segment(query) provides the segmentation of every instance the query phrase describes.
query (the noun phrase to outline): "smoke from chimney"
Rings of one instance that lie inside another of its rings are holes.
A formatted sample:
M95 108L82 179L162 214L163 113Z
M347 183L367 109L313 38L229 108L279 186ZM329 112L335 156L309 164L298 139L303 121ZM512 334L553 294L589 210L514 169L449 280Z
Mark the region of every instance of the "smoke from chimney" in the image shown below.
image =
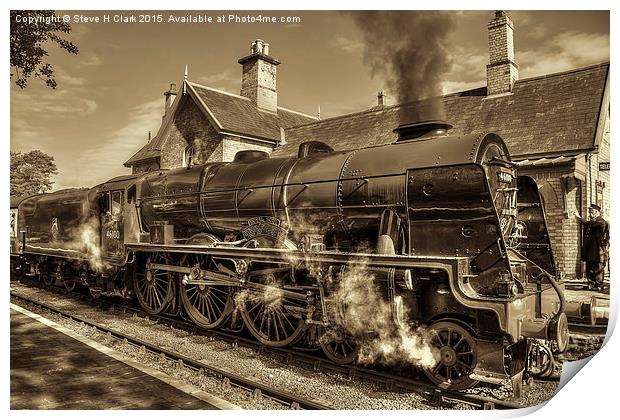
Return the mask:
M370 66L372 76L378 75L384 77L392 94L396 95L399 104L425 99L423 106L402 106L399 118L401 124L424 120L437 120L446 119L441 98L444 75L450 68L450 59L444 47L447 38L453 27L453 16L450 12L430 11L404 12L365 11L349 13L355 23L362 32L365 44L364 57Z

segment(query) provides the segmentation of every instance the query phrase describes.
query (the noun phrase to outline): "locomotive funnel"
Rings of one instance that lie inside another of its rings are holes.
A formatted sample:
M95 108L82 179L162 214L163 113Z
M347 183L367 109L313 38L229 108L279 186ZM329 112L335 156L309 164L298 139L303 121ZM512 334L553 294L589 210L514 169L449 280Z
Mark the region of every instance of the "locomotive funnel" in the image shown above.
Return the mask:
M404 124L399 125L396 129L392 130L399 135L398 141L403 141L416 139L420 140L433 137L446 136L449 129L450 129L454 126L446 122L437 120L430 121L426 121Z

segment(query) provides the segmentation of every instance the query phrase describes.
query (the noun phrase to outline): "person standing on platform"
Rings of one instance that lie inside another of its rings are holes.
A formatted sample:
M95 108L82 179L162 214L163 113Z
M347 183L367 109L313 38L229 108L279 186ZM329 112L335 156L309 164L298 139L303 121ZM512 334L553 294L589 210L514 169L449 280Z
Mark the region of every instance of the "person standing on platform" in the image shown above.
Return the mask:
M601 207L595 204L591 204L588 210L589 216L589 220L584 220L576 210L574 213L575 217L584 226L583 242L581 252L581 260L586 262L586 274L589 289L594 290L603 291L603 279L605 266L608 258L609 236L609 224L601 215Z

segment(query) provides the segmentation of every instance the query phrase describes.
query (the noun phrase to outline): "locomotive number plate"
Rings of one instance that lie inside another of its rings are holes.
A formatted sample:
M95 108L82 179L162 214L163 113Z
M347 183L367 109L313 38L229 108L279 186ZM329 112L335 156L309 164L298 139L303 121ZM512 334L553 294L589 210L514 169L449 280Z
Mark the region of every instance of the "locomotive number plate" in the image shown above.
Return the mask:
M498 181L502 183L512 183L513 179L513 177L512 173L502 171L498 171L497 174Z
M120 239L120 231L116 230L107 230L105 234L106 237L110 239Z

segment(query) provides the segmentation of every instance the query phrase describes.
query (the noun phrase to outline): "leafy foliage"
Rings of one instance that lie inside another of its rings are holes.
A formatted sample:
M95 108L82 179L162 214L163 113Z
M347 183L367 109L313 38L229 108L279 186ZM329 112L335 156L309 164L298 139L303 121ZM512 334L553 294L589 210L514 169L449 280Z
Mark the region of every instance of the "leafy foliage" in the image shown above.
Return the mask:
M34 77L42 79L48 87L55 89L57 85L54 75L54 70L51 64L42 60L49 55L43 44L50 42L58 44L61 48L72 54L78 54L78 48L71 42L60 37L57 33L67 33L71 32L71 26L63 21L62 17L56 16L54 11L19 11L11 10L10 15L10 54L11 78L15 77L15 84L21 88L27 87L28 79Z
M51 180L52 175L58 174L57 168L54 162L54 158L38 150L34 150L27 152L15 152L11 151L10 174L10 196L19 196L27 194L35 194L51 190L53 182Z

